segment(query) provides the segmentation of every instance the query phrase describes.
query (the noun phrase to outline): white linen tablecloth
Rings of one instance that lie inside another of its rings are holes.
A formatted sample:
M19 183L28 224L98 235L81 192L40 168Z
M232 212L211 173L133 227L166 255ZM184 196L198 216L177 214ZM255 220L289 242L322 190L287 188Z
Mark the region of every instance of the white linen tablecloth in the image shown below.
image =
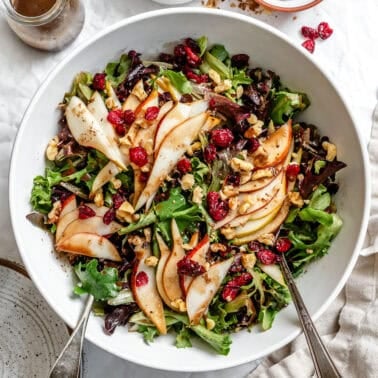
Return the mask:
M327 21L334 29L334 34L329 40L317 43L314 55L342 91L364 136L367 144L369 140L372 121L372 114L376 101L378 81L378 31L377 26L378 0L366 0L359 2L352 0L336 1L326 0L314 8L297 14L289 14L265 12L259 15L245 12L278 28L299 44L303 41L299 31L302 25L316 26L320 21ZM11 229L8 205L8 171L12 145L23 114L32 96L50 70L74 47L100 30L126 17L149 10L159 9L164 7L149 0L84 0L86 8L86 21L83 31L75 42L63 51L56 53L41 52L24 45L10 30L3 15L0 15L0 194L3 199L0 203L0 256L17 262L21 262ZM333 338L329 345L338 362L345 361L342 369L348 366L347 376L372 377L378 375L377 370L367 370L375 367L376 346L378 339L376 327L370 329L371 319L377 319L377 308L374 304L377 271L372 269L378 265L376 257L362 257L346 287L346 295L360 301L360 310L351 311L343 293L320 321L320 332ZM103 376L136 378L191 377L205 378L244 377L257 366L253 363L215 373L193 374L180 374L148 369L116 358L87 343L85 357L85 376L94 378ZM304 348L303 335L287 348L261 364L252 376L265 377L308 376L312 374L312 365ZM338 328L348 332L349 337L360 335L352 347L348 340L338 338L335 332ZM222 7L241 12L238 8L232 6L237 0L220 2ZM371 223L371 236L377 235L378 225ZM367 242L375 253L375 238L370 238ZM274 365L288 353L294 353L278 365ZM370 282L360 286L362 278L369 276ZM202 6L202 2L197 0L187 5ZM296 370L301 359L303 370ZM373 210L377 211L377 204L373 202Z

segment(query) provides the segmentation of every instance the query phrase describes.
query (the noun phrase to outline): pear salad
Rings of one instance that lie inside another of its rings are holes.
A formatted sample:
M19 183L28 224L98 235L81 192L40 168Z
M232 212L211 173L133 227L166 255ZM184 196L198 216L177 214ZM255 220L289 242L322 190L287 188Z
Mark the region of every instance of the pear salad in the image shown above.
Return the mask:
M337 159L337 147L313 125L297 121L295 117L311 104L307 95L286 88L276 73L260 68L251 68L248 54L231 55L222 44L209 44L206 36L196 40L189 37L177 44L171 53L163 52L153 60L146 60L132 49L97 73L81 72L74 78L72 87L59 106L62 112L57 135L49 143L46 150L47 165L44 175L35 177L31 194L31 206L54 237L56 251L67 256L78 279L74 291L78 295L89 293L95 297L94 313L104 317L104 332L112 334L116 327L128 325L128 330L140 332L147 343L169 331L175 334L177 348L192 347L192 337L199 337L219 354L227 355L232 342L229 334L258 325L263 331L270 328L277 313L290 302L290 295L278 265L280 254L284 253L293 274L297 276L304 271L308 263L326 254L334 238L342 226L333 198L338 190L335 173L346 165Z

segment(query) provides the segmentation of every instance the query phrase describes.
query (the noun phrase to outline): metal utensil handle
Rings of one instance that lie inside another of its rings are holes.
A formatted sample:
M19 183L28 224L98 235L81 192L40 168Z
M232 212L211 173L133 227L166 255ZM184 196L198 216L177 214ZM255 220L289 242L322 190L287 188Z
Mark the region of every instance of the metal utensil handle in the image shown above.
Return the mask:
M61 352L50 371L48 376L51 378L78 378L80 375L81 357L81 353L84 339L85 331L94 299L93 295L89 295L86 302L83 312L79 320L68 341Z
M284 256L282 256L280 263L287 283L299 316L300 321L305 335L314 364L317 376L321 378L328 378L341 377L341 376L333 362L316 329L309 314L301 296L298 290Z

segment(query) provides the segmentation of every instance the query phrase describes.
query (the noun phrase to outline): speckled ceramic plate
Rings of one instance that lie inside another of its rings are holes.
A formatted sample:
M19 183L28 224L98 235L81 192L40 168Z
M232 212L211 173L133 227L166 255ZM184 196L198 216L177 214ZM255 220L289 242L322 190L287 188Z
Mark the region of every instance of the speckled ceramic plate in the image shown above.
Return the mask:
M0 259L0 377L47 377L49 370L69 336L67 327L48 306L22 268L13 263Z

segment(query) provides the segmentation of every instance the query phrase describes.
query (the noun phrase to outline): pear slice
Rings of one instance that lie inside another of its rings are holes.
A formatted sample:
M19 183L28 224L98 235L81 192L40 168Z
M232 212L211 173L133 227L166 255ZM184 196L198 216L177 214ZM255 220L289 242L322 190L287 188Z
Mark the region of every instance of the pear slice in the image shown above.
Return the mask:
M111 124L107 119L108 111L104 102L100 94L96 91L92 96L87 106L88 109L92 114L102 128L105 133L110 139L111 143L117 143L118 138L115 132L114 128Z
M166 263L170 256L171 252L166 244L160 234L156 234L157 241L159 246L160 253L160 257L156 271L156 282L158 291L162 299L166 305L175 311L178 309L171 305L171 301L168 297L163 284L163 274Z
M132 93L126 98L122 106L122 110L124 111L128 110L135 111L141 103L137 96Z
M132 95L137 98L139 102L143 102L148 96L144 88L144 83L143 79L140 79L134 86L132 90L131 91L131 95Z
M262 168L274 166L278 164L285 159L291 146L292 142L292 123L290 119L286 124L283 125L278 129L270 135L267 138L252 155L253 163L256 168Z
M122 170L118 165L111 161L109 161L99 172L95 178L92 187L89 197L92 198L95 196L96 192L100 189L107 183L117 176Z
M151 246L147 243L144 244L135 248L135 252L137 261L134 265L131 280L131 286L134 297L138 305L149 319L154 323L160 334L165 334L167 333L163 304L158 292L156 283L155 270L153 267L146 265L145 260L151 256Z
M74 138L80 145L97 149L123 169L126 169L122 155L116 143L111 143L111 136L107 135L95 118L89 111L81 99L75 96L73 96L66 108L65 114L66 116L68 126Z
M109 224L105 224L102 217L98 216L94 216L86 219L76 219L69 223L62 234L61 238L64 239L73 235L77 233L91 233L96 234L101 236L114 234L122 227L118 222L113 221Z
M202 266L206 264L207 260L206 258L210 245L210 240L208 236L209 235L205 235L203 239L198 243L196 247L189 252L186 257L196 262ZM180 287L185 296L187 295L187 291L190 285L194 278L194 277L186 275L179 275Z
M114 108L121 108L122 105L121 104L112 86L109 82L106 82L106 89L108 97L112 99L113 107Z
M257 263L258 267L265 273L271 277L273 279L283 286L287 286L285 281L281 270L279 265L275 264L266 265L261 263Z
M76 209L77 207L77 203L76 196L73 194L71 195L63 201L62 202L62 209L59 216L61 218L68 213Z
M290 202L286 198L282 206L274 219L263 227L256 231L243 237L231 240L231 243L235 245L242 245L257 239L264 234L273 233L278 229L285 220L289 212L290 206Z
M278 165L276 169L276 174L270 177L264 177L260 179L254 180L252 180L242 185L237 189L239 189L239 193L244 193L251 192L262 189L263 188L267 186L277 175L281 173L282 167L282 165Z
M163 272L162 281L165 292L170 303L183 298L183 294L180 285L179 280L179 276L177 270L177 263L185 257L185 251L183 247L183 243L176 221L172 218L171 229L172 236L173 242L173 246L172 251L165 265Z
M122 261L122 260L115 246L106 238L102 236L96 234L88 233L76 233L76 234L61 240L56 244L56 249L59 251L68 252L74 254L83 255L91 257L106 259L114 261Z
M206 311L213 298L214 297L233 262L234 258L230 258L230 259L219 262L212 265L207 272L199 276L195 277L188 289L188 292L186 298L186 303L187 311L191 326L199 323L203 315Z
M162 182L163 182L182 156L197 137L208 116L207 113L202 113L189 119L173 129L166 137L163 141L161 145L145 188L141 194L136 205L136 210L139 210L151 197L153 198Z

